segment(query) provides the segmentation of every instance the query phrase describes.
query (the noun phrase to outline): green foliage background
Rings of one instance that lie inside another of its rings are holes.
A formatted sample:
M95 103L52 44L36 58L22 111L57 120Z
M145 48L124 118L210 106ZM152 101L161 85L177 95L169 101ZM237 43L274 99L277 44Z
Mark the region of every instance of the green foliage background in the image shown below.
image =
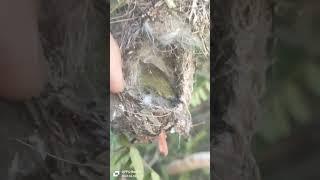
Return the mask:
M319 116L320 79L319 46L320 34L318 30L320 26L320 16L312 13L311 7L316 5L309 6L303 1L276 0L274 8L274 47L270 53L272 56L272 62L267 73L267 95L260 101L263 105L264 111L260 122L256 140L257 145L256 149L257 153L262 152L269 145L279 141L284 138L288 137L294 129L307 124L311 122L315 117Z

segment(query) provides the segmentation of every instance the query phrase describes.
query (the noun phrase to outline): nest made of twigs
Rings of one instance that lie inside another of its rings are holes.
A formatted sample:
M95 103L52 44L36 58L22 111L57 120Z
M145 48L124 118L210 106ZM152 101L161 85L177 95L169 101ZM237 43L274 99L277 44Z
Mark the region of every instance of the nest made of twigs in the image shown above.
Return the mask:
M151 2L137 1L131 2L126 7L119 10L119 16L115 16L116 21L111 21L111 32L118 41L121 49L124 63L123 71L125 75L126 87L124 92L116 96L112 96L111 105L111 126L116 131L127 133L139 139L144 139L158 135L163 130L167 131L171 130L181 135L188 136L192 125L189 109L188 109L193 87L193 78L196 66L196 51L205 52L205 44L203 38L203 34L209 35L209 31L202 34L195 33L193 32L198 28L194 28L192 22L190 22L189 15L193 16L197 7L187 8L191 6L190 2L184 1L179 2L180 10L176 9L170 9L163 1ZM154 86L156 92L146 90L146 86ZM118 20L117 17L123 17L123 12L129 19ZM202 7L208 7L201 2Z

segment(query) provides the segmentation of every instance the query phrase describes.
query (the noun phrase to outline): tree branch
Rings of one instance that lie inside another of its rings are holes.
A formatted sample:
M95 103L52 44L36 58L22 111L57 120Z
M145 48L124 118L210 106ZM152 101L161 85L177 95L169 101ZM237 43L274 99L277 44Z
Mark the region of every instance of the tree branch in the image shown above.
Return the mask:
M199 152L190 155L182 159L176 160L175 160L168 165L167 166L167 171L169 175L174 175L198 169L207 168L211 167L210 166L210 152Z

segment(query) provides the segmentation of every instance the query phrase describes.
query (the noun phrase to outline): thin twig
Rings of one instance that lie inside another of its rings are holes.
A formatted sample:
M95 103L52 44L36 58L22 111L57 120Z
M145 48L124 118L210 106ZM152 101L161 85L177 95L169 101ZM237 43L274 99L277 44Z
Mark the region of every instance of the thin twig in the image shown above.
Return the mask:
M152 115L140 113L136 113L126 110L125 111L125 112L129 112L128 113L142 116L151 117L164 117L168 116L173 112L170 112L164 115Z
M207 122L198 122L200 123L193 124L192 127L195 127L201 125L207 124Z
M210 152L199 152L190 155L182 159L175 160L170 163L166 168L169 175L173 175L180 174L198 169L207 168L211 167L210 166Z
M121 23L119 22L124 22L136 19L140 18L138 17L131 17L133 18L122 19L114 21L110 21L110 24Z
M191 13L190 11L189 20L191 21L192 16L195 15L196 15L197 1L198 0L193 0L191 8Z

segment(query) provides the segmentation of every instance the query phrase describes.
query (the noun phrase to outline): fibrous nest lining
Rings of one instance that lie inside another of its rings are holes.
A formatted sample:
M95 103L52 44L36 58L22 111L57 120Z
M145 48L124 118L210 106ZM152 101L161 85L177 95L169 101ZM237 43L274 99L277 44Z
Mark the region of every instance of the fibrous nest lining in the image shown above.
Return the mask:
M190 98L192 87L192 77L194 70L192 59L189 56L189 59L181 59L181 65L185 70L184 72L176 73L172 73L172 77L176 77L171 82L165 73L151 63L146 63L142 62L138 59L132 59L125 64L126 88L124 92L118 96L119 102L115 105L111 123L113 127L117 127L130 132L137 136L153 136L158 135L161 131L161 129L166 130L173 128L179 133L186 135L188 135L191 124L191 118L188 109L188 103ZM174 82L180 83L175 86Z
M188 17L192 10L190 2L180 1L177 8L170 9L164 1L147 2L141 1L135 1L133 6L129 3L121 9L118 10L120 14L124 12L132 20L122 21L111 23L111 31L119 43L123 53L124 71L126 84L125 91L117 96L113 96L111 102L111 126L117 131L128 133L138 139L144 139L158 135L163 130L167 131L172 130L181 135L188 136L191 126L191 117L188 108L193 85L193 77L196 65L197 52L205 53L205 45L202 34L194 33L194 28ZM205 7L208 8L208 2Z

